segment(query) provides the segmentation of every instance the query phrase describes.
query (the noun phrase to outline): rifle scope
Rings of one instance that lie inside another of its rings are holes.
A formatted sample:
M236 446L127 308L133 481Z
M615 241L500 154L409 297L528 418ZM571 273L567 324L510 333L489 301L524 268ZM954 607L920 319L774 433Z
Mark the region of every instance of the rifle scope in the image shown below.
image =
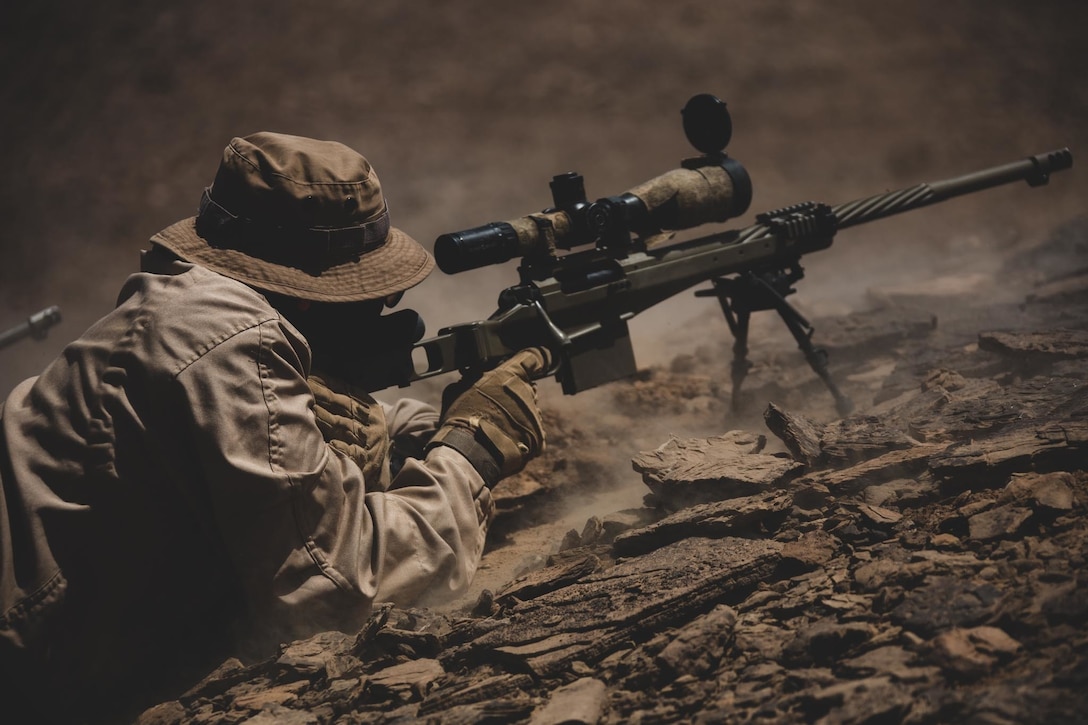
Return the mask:
M723 152L732 135L732 123L724 102L707 93L694 96L682 110L685 132L690 143L705 155L683 161L682 168L671 170L621 194L588 202L582 175L572 172L555 176L550 183L554 206L536 214L438 236L433 253L441 271L451 274L524 257L552 254L594 242L602 250L623 253L631 247L631 234L642 237L666 231L682 230L713 222L723 222L746 212L753 196L750 178L743 166Z

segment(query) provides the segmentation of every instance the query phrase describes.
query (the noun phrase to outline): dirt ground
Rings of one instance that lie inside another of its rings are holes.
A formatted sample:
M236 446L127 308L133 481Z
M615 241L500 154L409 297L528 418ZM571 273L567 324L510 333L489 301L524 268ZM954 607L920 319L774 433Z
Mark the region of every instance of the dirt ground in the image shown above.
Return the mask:
M453 4L336 0L308 3L191 0L183 3L105 1L97 3L22 4L0 9L0 137L8 170L0 182L0 331L47 305L60 304L65 320L44 339L0 350L0 394L36 372L109 307L150 234L193 212L229 138L264 129L339 140L365 153L379 171L397 225L425 244L445 232L534 212L550 204L547 182L555 173L580 171L592 198L618 193L693 156L680 128L679 108L695 93L711 92L728 101L736 129L728 151L747 166L756 188L750 212L728 226L746 226L757 212L808 199L836 203L923 181L936 180L1060 147L1088 150L1087 7L1084 3L947 0L906 3L798 0L593 4L565 0L533 6L478 0ZM1079 160L1042 190L1013 185L840 234L831 250L812 256L795 303L806 315L824 320L863 310L873 304L872 290L953 278L982 294L1001 296L1000 274L1012 250L1030 246L1083 214L1088 183ZM503 494L514 513L501 520L473 591L453 608L535 566L590 515L634 506L646 492L630 458L674 435L708 436L762 425L760 404L741 414L721 410L719 427L707 431L706 415L633 416L609 389L565 399L553 383L540 390L560 443L585 442L575 457L565 444ZM684 293L632 323L636 354L643 367L667 365L729 336L715 304ZM499 290L516 281L513 264L449 277L437 272L405 299L427 320L429 331L490 314ZM753 323L753 355L791 355L788 340L772 319ZM535 496L542 473L572 482L561 496ZM824 395L795 408L820 421L835 417ZM405 392L425 398L437 396L442 384L433 382Z

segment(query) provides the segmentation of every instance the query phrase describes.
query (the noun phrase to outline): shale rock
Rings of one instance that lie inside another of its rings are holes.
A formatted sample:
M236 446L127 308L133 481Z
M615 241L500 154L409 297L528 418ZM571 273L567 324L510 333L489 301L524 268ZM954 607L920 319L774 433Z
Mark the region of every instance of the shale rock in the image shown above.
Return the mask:
M671 440L654 451L642 453L634 459L633 466L658 499L673 508L704 502L740 497L764 491L781 484L801 471L802 465L780 456L761 453L766 445L766 436L740 431L733 431L725 435L705 439Z

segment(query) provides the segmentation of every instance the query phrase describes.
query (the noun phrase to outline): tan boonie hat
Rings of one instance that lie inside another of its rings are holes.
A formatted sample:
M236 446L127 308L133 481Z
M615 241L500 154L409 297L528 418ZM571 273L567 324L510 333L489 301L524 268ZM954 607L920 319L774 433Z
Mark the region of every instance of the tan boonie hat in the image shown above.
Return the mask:
M243 138L234 138L226 148L212 186L204 190L197 216L183 220L155 234L150 240L169 249L183 259L264 290L317 302L347 302L381 298L407 289L421 282L433 270L434 258L406 233L390 226L388 210L377 175L364 157L343 144L263 131Z

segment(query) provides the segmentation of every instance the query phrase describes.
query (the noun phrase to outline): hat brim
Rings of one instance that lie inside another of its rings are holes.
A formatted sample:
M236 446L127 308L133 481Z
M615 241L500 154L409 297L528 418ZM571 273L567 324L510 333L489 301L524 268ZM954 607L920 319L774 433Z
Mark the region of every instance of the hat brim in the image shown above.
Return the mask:
M420 283L433 270L434 260L431 254L407 234L396 228L391 228L386 242L379 247L360 256L358 260L326 268L317 273L264 260L234 249L213 246L196 232L196 217L180 221L155 234L150 240L170 250L186 261L192 262L257 288L298 298L321 302L348 302L378 299L404 291Z

